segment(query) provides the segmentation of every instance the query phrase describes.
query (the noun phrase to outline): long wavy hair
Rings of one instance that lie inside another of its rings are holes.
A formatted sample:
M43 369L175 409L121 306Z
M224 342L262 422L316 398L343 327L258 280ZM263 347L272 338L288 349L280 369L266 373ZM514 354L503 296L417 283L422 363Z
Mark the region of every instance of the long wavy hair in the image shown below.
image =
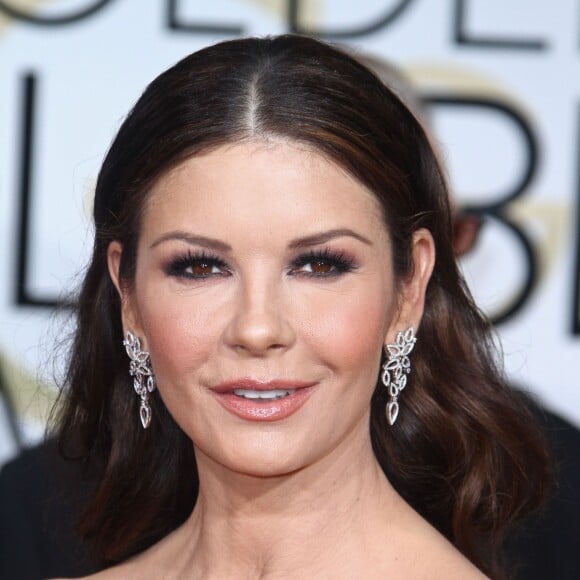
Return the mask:
M77 326L62 398L56 418L60 447L65 457L83 461L95 488L78 529L104 566L140 552L181 524L190 514L197 498L197 474L192 443L170 416L156 392L151 400L154 419L150 428L143 431L138 420L138 398L133 391L122 341L120 299L107 271L107 248L113 240L123 245L119 276L129 289L133 282L142 208L155 181L185 159L229 143L274 138L305 144L338 165L371 190L382 205L385 224L391 239L395 273L400 279L412 270L411 237L416 228L428 228L436 244L436 264L427 290L424 316L419 329L410 382L404 393L404 409L394 427L387 426L385 411L388 394L378 379L372 402L370 430L374 452L388 478L404 499L482 570L499 578L495 555L505 526L536 507L546 492L546 457L540 432L519 397L506 384L500 373L490 324L474 304L457 267L452 249L452 218L445 180L425 132L407 108L373 73L340 50L310 38L288 35L262 39L243 39L223 42L191 54L152 81L125 120L104 159L96 187L94 206L95 237L93 254L77 302Z

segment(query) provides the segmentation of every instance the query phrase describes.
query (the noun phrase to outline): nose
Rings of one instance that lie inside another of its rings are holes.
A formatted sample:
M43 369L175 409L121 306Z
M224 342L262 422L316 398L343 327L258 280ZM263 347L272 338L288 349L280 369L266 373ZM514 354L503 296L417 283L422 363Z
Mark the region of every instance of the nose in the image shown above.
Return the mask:
M231 318L225 332L226 342L230 347L253 356L265 356L270 353L286 349L293 344L295 337L293 326L289 318L289 310L285 303L283 289L275 284L254 280L243 284L239 292Z

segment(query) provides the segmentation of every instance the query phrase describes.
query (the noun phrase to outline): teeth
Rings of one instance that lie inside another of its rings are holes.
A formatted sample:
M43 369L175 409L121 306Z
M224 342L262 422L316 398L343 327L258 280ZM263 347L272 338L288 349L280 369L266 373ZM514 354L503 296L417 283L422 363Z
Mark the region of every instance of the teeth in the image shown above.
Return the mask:
M287 396L293 393L296 389L277 389L266 391L262 391L246 389L234 389L234 394L238 396L250 399L271 400L282 398Z

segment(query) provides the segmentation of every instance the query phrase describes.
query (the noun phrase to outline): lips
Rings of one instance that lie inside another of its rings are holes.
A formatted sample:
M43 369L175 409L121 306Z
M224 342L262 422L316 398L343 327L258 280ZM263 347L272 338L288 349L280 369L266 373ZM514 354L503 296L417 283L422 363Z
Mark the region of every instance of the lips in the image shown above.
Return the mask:
M218 402L227 410L240 418L251 421L276 421L288 417L300 409L311 393L315 383L311 382L281 380L265 381L257 381L253 379L243 378L221 383L211 389Z

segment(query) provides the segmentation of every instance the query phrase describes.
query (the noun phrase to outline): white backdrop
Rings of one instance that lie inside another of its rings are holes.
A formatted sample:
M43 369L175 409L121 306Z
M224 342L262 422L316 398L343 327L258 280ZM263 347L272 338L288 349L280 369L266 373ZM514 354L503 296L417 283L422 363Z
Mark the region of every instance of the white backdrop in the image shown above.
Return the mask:
M313 31L372 55L388 58L403 68L431 101L434 127L457 199L487 215L480 244L463 263L472 291L490 315L507 314L498 326L503 343L507 370L514 381L538 394L546 405L580 426L580 395L577 365L580 353L579 230L580 184L580 5L570 0L229 0L0 0L0 319L0 354L9 361L8 379L14 379L20 371L35 377L50 371L55 340L63 337L65 318L49 307L77 284L91 244L89 212L93 184L103 155L122 119L148 81L184 55L212 42L240 35L276 34L295 30ZM26 438L39 437L44 412L51 399L50 387L41 387L40 395L28 387L12 393ZM0 461L14 451L4 408L0 410Z

